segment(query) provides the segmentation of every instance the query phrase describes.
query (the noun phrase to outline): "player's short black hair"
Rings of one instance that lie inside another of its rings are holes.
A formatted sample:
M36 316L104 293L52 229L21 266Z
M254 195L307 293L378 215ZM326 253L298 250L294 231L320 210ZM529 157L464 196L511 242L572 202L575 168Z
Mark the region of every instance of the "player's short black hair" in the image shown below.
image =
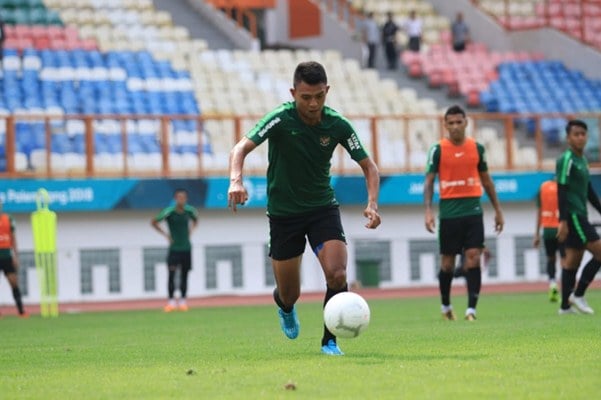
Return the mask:
M186 189L182 188L176 188L174 191L174 196L178 194L179 193L185 193L187 196L188 192Z
M444 115L445 120L447 116L451 115L455 115L459 114L463 116L464 118L466 117L466 113L465 110L458 105L453 105L447 109Z
M302 62L297 66L295 70L293 79L293 83L295 87L300 83L303 82L310 85L327 84L327 76L324 67L320 63L313 61L308 61L306 62Z
M584 121L576 119L571 119L573 120L569 120L567 124L565 129L566 133L566 135L569 135L572 127L580 127L584 129L584 130L588 132L588 127L586 123Z

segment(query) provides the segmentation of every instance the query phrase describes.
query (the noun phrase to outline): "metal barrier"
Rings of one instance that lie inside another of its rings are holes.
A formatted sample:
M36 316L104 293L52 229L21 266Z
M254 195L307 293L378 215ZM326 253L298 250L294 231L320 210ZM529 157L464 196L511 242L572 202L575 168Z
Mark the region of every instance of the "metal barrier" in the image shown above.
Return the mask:
M82 116L12 116L4 118L5 135L0 128L0 177L9 178L34 177L137 177L222 176L227 173L229 150L262 116L213 117L207 116L90 115ZM589 125L589 143L587 154L592 166L600 167L599 137L601 113L572 115L558 114L509 114L469 113L468 134L486 146L489 165L492 170L553 170L557 156L563 149L564 125L568 118L584 118ZM349 115L361 140L383 173L398 173L422 171L425 166L429 147L444 135L442 115L424 115L377 116ZM342 175L357 174L361 171L340 146L334 154L332 164L333 172ZM267 145L260 146L247 158L245 167L246 173L264 174L267 163ZM557 122L550 125L544 120Z

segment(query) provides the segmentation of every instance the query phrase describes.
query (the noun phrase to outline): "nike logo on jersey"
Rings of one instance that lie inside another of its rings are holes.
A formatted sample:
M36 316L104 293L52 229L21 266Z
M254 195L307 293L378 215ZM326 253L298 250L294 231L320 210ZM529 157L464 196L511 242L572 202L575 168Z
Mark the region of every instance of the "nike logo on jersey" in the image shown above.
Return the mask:
M291 135L293 135L294 136L299 134L299 132L293 130L292 132L291 130Z
M464 154L464 152L458 152L460 153L455 153L455 157L456 157L458 158L463 156Z

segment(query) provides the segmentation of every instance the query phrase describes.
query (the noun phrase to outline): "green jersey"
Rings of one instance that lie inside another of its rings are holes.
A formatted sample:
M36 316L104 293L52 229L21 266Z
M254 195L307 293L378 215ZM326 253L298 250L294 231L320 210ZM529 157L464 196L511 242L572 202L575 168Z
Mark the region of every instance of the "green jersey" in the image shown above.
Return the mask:
M567 194L568 212L571 214L576 214L587 218L587 206L589 179L589 175L588 162L584 156L578 156L568 149L558 158L556 165L556 173L558 185L567 185Z
M267 179L267 213L272 216L286 216L303 214L321 208L338 205L330 180L330 171L332 155L337 145L341 144L355 161L360 161L368 156L359 139L350 121L329 107L324 107L320 123L314 126L307 125L300 119L294 102L286 102L267 115L245 136L257 145L269 139Z
M463 198L441 199L439 206L439 218L453 218L474 215L479 215L483 213L480 197L465 197ZM440 143L433 144L429 151L428 160L426 166L426 174L432 173L436 175L439 171L441 148ZM477 149L479 155L478 172L487 172L488 168L485 155L485 147L479 143L476 143Z
M15 226L14 219L9 215L8 214L9 226L7 227L2 227L2 231L7 232L9 229L12 234L14 234L15 230ZM0 258L4 259L13 257L12 256L12 248L1 248L0 251Z
M190 233L190 220L197 221L197 212L195 208L185 204L183 211L180 212L175 205L164 208L155 218L156 221L166 220L172 241L169 249L175 251L186 251L191 250Z

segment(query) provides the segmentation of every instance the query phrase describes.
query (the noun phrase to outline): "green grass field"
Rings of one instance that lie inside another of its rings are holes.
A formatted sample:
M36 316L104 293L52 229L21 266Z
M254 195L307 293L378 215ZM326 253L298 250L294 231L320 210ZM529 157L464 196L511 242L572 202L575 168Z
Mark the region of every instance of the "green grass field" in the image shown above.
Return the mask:
M357 339L338 341L346 356L330 357L319 354L319 340L321 336L321 305L316 303L300 303L298 309L302 327L299 339L287 340L280 331L274 306L193 309L186 313L165 314L159 311L140 311L62 315L56 320L44 320L37 315L25 320L10 316L0 319L0 397L5 399L360 399L592 399L598 395L601 378L601 317L581 315L557 316L557 305L548 303L546 295L542 294L484 295L479 308L479 320L472 323L464 321L445 322L439 319L437 298L386 300L371 300L372 321L368 330ZM587 294L591 306L601 312L601 290ZM465 298L455 296L456 309L460 315ZM295 391L284 387L289 381L296 385Z

